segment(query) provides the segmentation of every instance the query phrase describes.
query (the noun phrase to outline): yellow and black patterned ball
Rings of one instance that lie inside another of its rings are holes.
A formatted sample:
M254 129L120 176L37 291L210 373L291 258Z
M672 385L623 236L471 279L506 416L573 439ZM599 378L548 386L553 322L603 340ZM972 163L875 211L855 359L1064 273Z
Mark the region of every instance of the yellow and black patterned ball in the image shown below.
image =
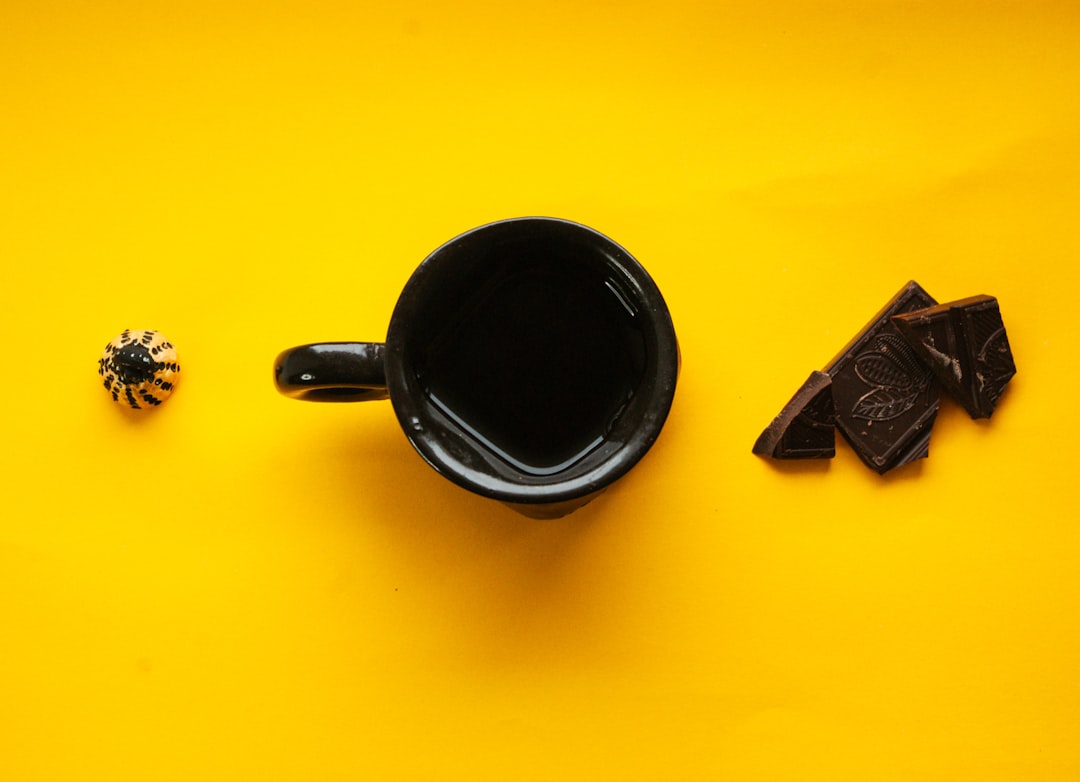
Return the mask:
M126 407L138 409L159 406L170 396L176 385L180 371L176 349L161 333L153 330L125 330L107 344L99 361L99 375L103 378L104 386L114 401Z

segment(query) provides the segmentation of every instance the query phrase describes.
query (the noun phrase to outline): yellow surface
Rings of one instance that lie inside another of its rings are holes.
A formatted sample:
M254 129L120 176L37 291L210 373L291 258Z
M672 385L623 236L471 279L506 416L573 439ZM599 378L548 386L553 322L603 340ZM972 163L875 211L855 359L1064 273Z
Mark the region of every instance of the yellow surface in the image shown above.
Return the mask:
M3 452L0 524L0 779L7 780L891 780L1075 780L1080 778L1080 557L1077 286L1080 279L1080 8L1074 2L624 3L54 2L7 0L0 6L0 219ZM673 413L658 445L623 483L583 510L558 522L534 522L444 482L411 451L386 403L323 407L278 397L269 379L273 355L290 344L329 339L382 339L397 294L417 263L443 240L492 219L529 214L574 218L608 234L642 260L668 298L681 340L684 367ZM944 403L928 461L881 479L843 446L828 466L780 469L749 454L753 440L810 371L821 367L908 278L943 301L979 293L998 295L1020 371L991 422L971 422L956 404ZM124 327L161 329L178 346L184 374L163 408L137 418L112 405L94 372L103 345Z

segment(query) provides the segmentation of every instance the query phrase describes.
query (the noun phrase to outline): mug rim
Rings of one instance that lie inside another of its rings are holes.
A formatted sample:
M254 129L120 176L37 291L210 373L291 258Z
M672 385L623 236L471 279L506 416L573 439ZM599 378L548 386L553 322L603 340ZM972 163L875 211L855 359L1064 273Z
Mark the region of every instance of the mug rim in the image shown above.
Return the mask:
M409 278L397 302L388 327L385 360L386 381L392 405L404 434L417 452L436 471L458 485L480 495L513 504L532 505L563 503L598 493L631 469L646 453L658 437L672 405L680 362L678 345L668 307L651 276L631 254L609 237L581 223L556 217L528 216L494 221L472 228L439 245L430 253ZM609 266L621 273L632 286L645 317L647 345L652 346L655 368L642 383L649 395L622 439L607 438L601 448L610 451L600 462L580 473L571 468L545 477L522 474L513 481L499 475L492 459L505 468L506 462L434 410L404 352L411 325L422 313L427 299L434 291L429 290L430 271L446 255L476 235L514 227L539 227L587 238L594 249L602 251ZM445 436L448 424L462 436L453 439Z

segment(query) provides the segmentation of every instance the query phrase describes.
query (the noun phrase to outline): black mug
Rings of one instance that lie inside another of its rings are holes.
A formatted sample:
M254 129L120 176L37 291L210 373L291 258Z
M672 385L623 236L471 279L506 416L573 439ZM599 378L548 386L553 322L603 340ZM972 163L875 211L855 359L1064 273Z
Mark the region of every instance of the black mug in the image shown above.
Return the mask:
M468 490L498 500L533 518L557 518L581 507L633 467L657 439L673 401L680 360L678 346L669 311L658 288L642 266L623 248L591 228L561 219L529 217L501 221L475 228L442 245L424 260L409 279L392 314L385 343L331 342L298 346L282 352L275 361L275 384L285 396L312 401L355 401L389 398L408 441L436 471Z

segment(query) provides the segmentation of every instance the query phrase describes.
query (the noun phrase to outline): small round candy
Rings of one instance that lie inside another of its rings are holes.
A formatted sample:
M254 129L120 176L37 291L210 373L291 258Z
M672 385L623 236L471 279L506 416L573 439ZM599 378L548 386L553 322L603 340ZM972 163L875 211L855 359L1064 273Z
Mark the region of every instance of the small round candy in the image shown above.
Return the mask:
M159 332L152 330L125 330L107 344L99 361L99 374L103 379L105 387L117 403L135 409L159 406L170 396L177 382L180 370L175 347Z

